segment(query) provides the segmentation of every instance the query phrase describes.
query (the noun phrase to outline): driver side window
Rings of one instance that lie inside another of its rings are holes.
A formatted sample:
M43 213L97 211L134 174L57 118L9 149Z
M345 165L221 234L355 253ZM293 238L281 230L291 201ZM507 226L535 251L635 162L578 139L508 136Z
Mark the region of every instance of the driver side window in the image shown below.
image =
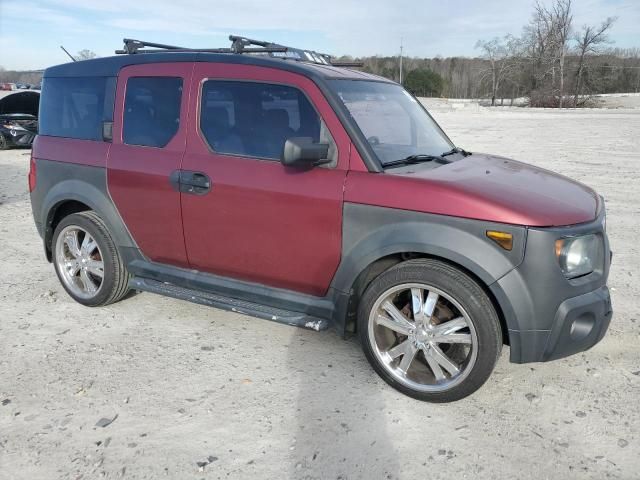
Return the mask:
M211 150L217 153L279 161L286 140L295 137L311 137L315 143L326 143L330 144L329 157L332 161L328 166L334 166L337 160L337 151L332 137L326 126L306 96L297 88L282 85L241 81L206 80L202 87L199 124L202 135Z

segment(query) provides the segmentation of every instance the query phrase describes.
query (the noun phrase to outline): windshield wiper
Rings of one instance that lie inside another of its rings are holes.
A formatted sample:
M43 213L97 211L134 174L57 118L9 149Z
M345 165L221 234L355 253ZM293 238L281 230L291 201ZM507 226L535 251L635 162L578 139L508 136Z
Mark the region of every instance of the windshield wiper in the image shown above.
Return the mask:
M436 161L440 163L449 163L449 161L444 158L440 155L418 154L414 154L401 159L395 160L390 161L383 164L383 167L390 167L402 165L407 165L414 164L431 161Z
M441 154L442 155L439 156L444 157L458 153L462 154L465 157L471 155L471 152L468 152L463 149L458 147L455 147L450 150Z

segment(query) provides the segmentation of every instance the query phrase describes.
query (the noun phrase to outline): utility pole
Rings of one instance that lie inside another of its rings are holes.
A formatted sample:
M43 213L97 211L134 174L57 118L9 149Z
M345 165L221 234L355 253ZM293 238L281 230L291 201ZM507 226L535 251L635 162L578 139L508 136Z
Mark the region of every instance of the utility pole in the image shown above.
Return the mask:
M403 80L403 39L401 36L400 48L400 52L399 71L399 82L402 86Z

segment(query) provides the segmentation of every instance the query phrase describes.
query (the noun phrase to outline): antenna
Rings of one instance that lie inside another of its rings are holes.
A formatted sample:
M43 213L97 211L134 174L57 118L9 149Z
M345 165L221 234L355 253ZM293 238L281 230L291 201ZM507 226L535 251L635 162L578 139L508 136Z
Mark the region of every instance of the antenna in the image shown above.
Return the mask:
M400 52L399 71L399 82L401 86L403 82L403 39L401 36L400 48Z
M75 58L61 45L60 44L60 48L70 57L73 62L77 61L76 58Z

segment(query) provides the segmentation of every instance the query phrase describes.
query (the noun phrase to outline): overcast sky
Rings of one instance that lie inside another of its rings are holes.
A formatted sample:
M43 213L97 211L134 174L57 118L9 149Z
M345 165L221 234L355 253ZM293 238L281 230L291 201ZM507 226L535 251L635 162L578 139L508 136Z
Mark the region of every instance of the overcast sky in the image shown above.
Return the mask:
M63 45L73 53L87 48L102 56L111 55L116 48L121 48L121 38L127 37L191 47L213 47L228 46L227 36L231 33L329 53L335 55L393 55L398 53L401 36L408 56L472 56L478 54L474 48L476 41L510 33L518 34L530 17L532 0L404 0L265 0L11 0L0 0L0 65L8 69L38 69L68 61L58 45ZM608 16L619 16L618 20L610 35L618 47L640 47L640 0L574 0L574 22L577 27L585 23L596 24Z

